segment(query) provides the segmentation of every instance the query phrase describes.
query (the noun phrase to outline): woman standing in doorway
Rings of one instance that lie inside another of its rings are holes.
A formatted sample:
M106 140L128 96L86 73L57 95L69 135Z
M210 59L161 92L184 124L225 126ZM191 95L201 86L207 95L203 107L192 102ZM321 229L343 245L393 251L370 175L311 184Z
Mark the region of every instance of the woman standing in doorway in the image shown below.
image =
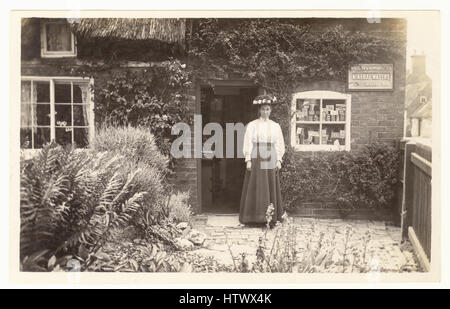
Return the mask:
M269 95L259 95L253 100L253 104L257 105L259 109L259 118L250 122L247 126L244 137L243 151L245 158L246 169L240 203L240 210L239 221L243 224L261 224L266 223L266 212L270 203L274 206L271 224L281 220L283 209L279 178L279 170L281 169L282 159L285 152L285 147L284 140L281 128L279 124L269 119L273 104L276 104L276 98Z

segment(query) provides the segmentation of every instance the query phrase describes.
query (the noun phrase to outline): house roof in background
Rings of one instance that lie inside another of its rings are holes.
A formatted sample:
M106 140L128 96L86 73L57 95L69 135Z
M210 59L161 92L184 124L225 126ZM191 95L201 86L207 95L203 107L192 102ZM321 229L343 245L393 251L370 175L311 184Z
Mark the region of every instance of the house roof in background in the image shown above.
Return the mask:
M138 40L149 40L147 39L157 40L169 43L178 43L184 46L185 38L186 23L185 19L175 18L81 18L70 22L75 33L86 38L106 38L115 39Z
M431 79L426 79L419 82L407 83L405 90L405 106L408 119L410 117L423 106L427 103L420 103L420 97L425 95L427 101L431 101L432 97L432 83Z
M425 81L423 82L422 82L407 84L405 88L405 92L406 106L409 106L419 95L419 94L423 93L426 88L430 85L430 81Z
M415 111L416 112L412 113L411 118L419 118L424 119L426 118L431 119L432 117L432 102L433 101L429 100Z

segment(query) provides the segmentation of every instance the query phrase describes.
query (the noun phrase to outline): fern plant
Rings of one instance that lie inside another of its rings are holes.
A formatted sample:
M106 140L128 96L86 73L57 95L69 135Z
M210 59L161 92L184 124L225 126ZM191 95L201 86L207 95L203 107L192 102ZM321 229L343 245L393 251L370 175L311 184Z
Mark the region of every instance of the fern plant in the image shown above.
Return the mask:
M112 156L106 152L102 153L76 150L71 148L64 148L52 143L45 146L36 157L29 160L21 159L21 205L20 209L21 225L20 245L21 260L29 263L23 263L23 270L35 270L41 268L29 265L30 258L40 252L46 252L39 259L40 266L46 268L42 261L50 257L72 254L87 263L89 255L82 252L94 252L99 249L109 236L113 228L126 226L141 208L146 192L136 190L134 183L134 179L140 170L135 170L125 174L121 168L124 157L117 155Z

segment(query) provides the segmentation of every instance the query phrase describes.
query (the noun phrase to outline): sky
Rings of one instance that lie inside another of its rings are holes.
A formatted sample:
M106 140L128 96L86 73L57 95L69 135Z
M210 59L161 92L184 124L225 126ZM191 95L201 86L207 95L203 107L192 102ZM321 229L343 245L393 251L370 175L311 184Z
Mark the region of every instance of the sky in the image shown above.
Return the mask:
M440 18L438 12L434 11L429 11L423 12L413 14L407 18L407 69L411 71L411 55L424 53L426 57L426 69L428 76L435 80L440 68L440 45L439 22Z

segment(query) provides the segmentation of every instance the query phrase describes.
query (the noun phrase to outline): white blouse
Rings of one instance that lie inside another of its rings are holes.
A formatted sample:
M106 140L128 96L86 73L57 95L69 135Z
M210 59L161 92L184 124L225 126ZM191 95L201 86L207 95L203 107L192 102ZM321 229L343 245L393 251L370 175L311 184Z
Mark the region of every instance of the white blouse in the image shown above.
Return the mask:
M245 158L245 162L250 161L253 148L253 143L261 142L268 143L274 143L275 148L277 155L277 160L281 162L283 156L285 152L285 147L284 140L281 128L278 123L268 119L259 118L250 122L247 124L244 136L243 151Z

